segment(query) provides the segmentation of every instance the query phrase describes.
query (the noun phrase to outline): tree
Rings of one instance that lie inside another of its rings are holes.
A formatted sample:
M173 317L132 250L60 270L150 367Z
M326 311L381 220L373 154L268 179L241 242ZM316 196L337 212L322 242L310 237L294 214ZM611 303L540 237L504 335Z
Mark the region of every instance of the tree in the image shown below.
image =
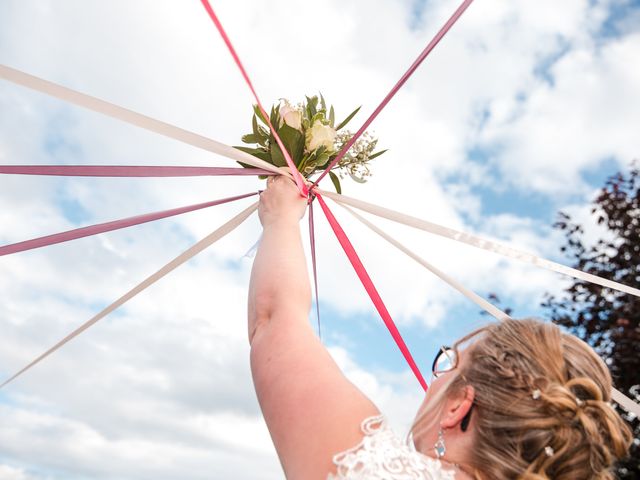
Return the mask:
M542 305L548 312L552 321L566 328L592 346L608 364L616 387L636 401L640 401L640 298L575 279L562 297L547 295ZM628 174L618 173L610 177L594 201L591 211L592 219L605 229L605 236L592 245L585 245L583 227L573 221L570 216L561 211L554 227L565 233L566 243L561 249L577 269L640 289L640 169L638 163L634 161ZM632 427L635 439L629 458L619 463L617 473L620 479L627 480L633 479L640 480L640 421L620 409L619 411Z

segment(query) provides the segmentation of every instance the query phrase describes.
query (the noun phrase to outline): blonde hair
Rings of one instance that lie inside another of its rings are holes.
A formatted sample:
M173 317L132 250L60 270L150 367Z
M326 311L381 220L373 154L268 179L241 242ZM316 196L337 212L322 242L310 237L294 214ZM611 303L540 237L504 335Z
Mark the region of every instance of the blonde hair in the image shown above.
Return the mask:
M464 342L475 340L465 351L465 360L456 371L456 375L446 387L444 398L468 384L474 387L474 445L466 466L478 479L563 480L611 480L615 478L610 469L616 461L626 455L632 439L631 431L610 404L611 378L606 365L588 345L572 335L563 333L556 325L532 319L502 321L486 326L456 342L455 350ZM426 418L416 420L415 429Z

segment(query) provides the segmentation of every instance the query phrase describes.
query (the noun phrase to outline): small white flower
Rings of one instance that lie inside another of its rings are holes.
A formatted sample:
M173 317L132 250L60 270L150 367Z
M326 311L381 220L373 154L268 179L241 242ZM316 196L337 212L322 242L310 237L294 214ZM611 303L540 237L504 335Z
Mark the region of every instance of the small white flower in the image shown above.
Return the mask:
M292 107L287 103L286 103L280 107L280 126L282 126L283 122L292 128L301 131L302 121L302 113L298 110Z
M318 121L316 121L311 128L306 131L306 147L310 152L315 150L321 146L325 146L327 151L334 151L334 144L337 131L328 125L325 125Z

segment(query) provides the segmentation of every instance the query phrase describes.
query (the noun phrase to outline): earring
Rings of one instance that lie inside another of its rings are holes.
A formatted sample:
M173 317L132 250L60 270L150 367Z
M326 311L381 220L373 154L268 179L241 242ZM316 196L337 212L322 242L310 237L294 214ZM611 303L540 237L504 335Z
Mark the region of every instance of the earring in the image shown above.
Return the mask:
M446 451L446 448L444 438L444 433L442 428L440 428L438 434L438 439L434 445L434 452L436 456L439 460L441 458L445 455Z

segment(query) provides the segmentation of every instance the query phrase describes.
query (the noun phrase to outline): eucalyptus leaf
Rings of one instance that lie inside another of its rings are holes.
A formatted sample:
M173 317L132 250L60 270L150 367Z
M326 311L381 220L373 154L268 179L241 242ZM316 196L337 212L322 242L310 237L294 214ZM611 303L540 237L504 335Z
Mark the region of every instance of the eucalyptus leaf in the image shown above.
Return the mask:
M351 119L357 114L361 107L361 106L357 108L351 113L351 114L336 127L336 130L339 130L346 126Z
M342 193L341 188L339 177L334 173L331 171L329 171L329 176L335 188L337 193L340 194Z
M334 128L335 122L335 113L333 105L330 108L329 115L329 119L330 125L333 129Z

